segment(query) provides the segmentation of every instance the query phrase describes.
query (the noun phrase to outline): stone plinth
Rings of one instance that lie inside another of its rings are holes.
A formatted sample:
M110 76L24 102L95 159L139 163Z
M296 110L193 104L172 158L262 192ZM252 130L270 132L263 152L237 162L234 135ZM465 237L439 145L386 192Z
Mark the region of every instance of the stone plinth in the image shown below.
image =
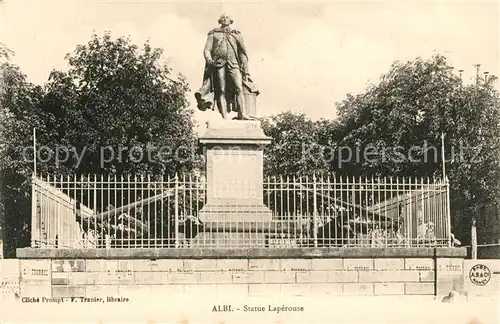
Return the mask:
M270 209L263 204L263 147L272 141L264 134L259 121L222 120L209 123L205 133L200 138L200 142L203 146L206 163L207 189L207 203L199 213L200 219L204 222L225 222L254 221L261 222L270 221L272 217Z
M191 241L190 246L194 248L196 247L205 248L207 247L212 248L248 248L252 247L257 248L265 248L266 244L266 238L265 234L248 232L226 232L222 233L210 232L205 232L199 234L196 238Z
M300 225L293 221L273 220L264 219L261 221L247 221L247 215L237 215L244 220L237 221L223 221L221 220L204 222L204 232L198 234L196 238L191 241L191 246L207 247L214 248L255 248L272 247L270 239L281 233L299 233L301 230ZM264 215L264 211L261 211L261 215Z

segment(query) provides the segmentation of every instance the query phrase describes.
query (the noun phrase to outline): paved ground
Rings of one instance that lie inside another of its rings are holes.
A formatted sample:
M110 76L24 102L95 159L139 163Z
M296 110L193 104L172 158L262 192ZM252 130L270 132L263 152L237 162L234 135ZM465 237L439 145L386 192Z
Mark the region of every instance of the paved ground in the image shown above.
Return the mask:
M489 324L500 323L500 303L498 298L478 298L468 301L457 301L452 304L445 304L431 297L330 297L324 298L304 297L284 298L286 297L234 299L230 296L222 297L178 295L180 296L131 296L131 301L127 303L73 303L69 301L59 304L26 304L12 299L3 301L0 315L1 323L159 323L294 323L418 323ZM283 305L304 307L304 312L271 312L268 305L277 306ZM233 311L226 313L212 312L213 305L231 304ZM245 305L265 307L265 312L244 312Z

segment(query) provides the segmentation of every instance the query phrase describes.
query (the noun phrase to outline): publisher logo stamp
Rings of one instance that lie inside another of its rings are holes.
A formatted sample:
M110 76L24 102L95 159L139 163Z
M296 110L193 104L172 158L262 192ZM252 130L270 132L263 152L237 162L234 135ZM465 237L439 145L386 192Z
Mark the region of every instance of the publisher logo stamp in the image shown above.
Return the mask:
M479 286L483 286L487 284L490 280L491 276L491 272L489 268L486 266L481 264L477 264L472 267L469 274L469 277L472 283Z

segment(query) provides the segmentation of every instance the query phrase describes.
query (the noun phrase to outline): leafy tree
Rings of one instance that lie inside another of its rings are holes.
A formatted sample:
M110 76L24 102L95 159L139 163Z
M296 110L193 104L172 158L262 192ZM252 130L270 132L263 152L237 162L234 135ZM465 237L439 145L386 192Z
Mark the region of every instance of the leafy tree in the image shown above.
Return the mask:
M78 151L85 150L86 162L78 168L81 172L104 173L174 173L178 171L191 169L196 161L188 153L196 147L193 131L192 113L189 109L185 95L188 90L188 86L183 76L173 78L171 69L165 64L160 66L161 50L153 48L146 42L142 50L125 38L111 39L109 32L102 37L94 35L88 44L77 47L75 52L67 57L70 68L68 73L53 72L46 87L45 110L52 112L55 121L62 120L63 124L53 125L57 136L64 140L63 144L73 144ZM120 147L127 148L121 156L118 154ZM138 152L143 152L143 160ZM102 156L110 162L103 161Z
M487 82L480 81L472 85L464 85L443 56L437 55L428 60L418 59L408 62L395 62L388 73L383 75L379 84L370 86L363 94L351 95L337 105L340 116L339 120L340 126L332 137L337 137L341 148L337 152L336 161L346 161L341 165L330 165L336 171L351 175L410 176L423 176L428 177L441 176L441 133L445 134L446 171L450 181L451 205L455 223L455 231L459 232L461 239L467 241L469 224L479 207L486 201L498 198L500 190L500 167L498 159L500 152L500 110L499 93L493 88L494 77ZM361 152L359 160L352 153L357 150ZM370 156L362 153L372 151Z
M29 236L30 213L29 181L32 170L32 155L23 160L24 147L31 145L33 127L37 128L37 147L47 146L52 152L45 150L41 156L46 162L38 162L37 171L58 175L78 173L85 174L145 174L160 175L193 170L201 163L193 131L192 113L186 100L187 84L183 76L174 76L168 65L160 63L162 49L152 48L147 42L141 48L131 43L130 39L121 37L114 39L107 33L101 37L94 34L86 45L78 45L74 52L66 56L69 68L67 72L53 70L43 87L31 84L18 68L7 63L2 66L2 90L0 96L2 118L0 124L0 133L2 137L0 160L3 177L2 183L6 214L12 222L8 230L16 239ZM9 255L13 255L13 248L28 245L26 241L9 243ZM78 161L74 152L84 157ZM55 159L58 147L59 161Z
M6 47L5 44L4 44L0 42L0 61L2 64L9 61L11 56L13 55L13 51Z
M264 156L264 174L270 176L304 176L323 173L328 170L328 153L335 144L331 142L330 133L327 131L335 128L335 122L324 120L314 122L308 118L305 114L295 114L290 112L287 112L262 119L262 127L265 133L272 138L272 143L265 147Z
M468 243L471 220L479 215L478 211L485 202L500 198L500 106L499 95L494 87L495 77L468 85L464 84L443 56L437 55L427 60L419 58L408 62L395 62L387 73L382 76L380 82L369 86L364 93L349 96L337 104L338 120L313 122L304 115L284 113L263 120L263 127L274 142L265 149L265 170L267 174L274 175L286 174L305 175L327 171L344 176L371 176L442 177L441 134L445 135L446 174L449 179L453 229L462 242ZM316 147L308 152L307 147Z
M3 237L6 256L13 256L15 246L24 246L29 244L29 234L27 230L29 222L29 184L28 180L30 173L31 165L28 154L23 154L25 148L30 144L32 127L40 126L39 121L36 117L38 109L37 108L43 97L43 93L41 87L31 84L18 67L10 63L9 56L12 52L4 47L0 51L3 61L0 67L0 214L1 220L0 225L3 229Z

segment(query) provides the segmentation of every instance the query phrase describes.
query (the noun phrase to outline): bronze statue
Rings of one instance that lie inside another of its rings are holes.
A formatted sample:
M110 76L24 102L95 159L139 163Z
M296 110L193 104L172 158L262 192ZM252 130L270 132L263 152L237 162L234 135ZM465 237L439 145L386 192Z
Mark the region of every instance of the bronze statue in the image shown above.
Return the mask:
M256 95L259 93L251 79L248 70L248 58L242 35L239 31L229 28L233 21L229 16L222 14L219 20L221 27L209 31L204 51L204 56L206 61L202 87L194 94L197 101L198 108L203 111L214 108L213 100L215 102L219 111L224 119L228 119L230 111L235 111L239 114L236 119L243 120L253 119L248 113L248 107L246 107L245 94ZM205 98L212 94L215 96L212 100ZM253 101L249 101L251 106Z

